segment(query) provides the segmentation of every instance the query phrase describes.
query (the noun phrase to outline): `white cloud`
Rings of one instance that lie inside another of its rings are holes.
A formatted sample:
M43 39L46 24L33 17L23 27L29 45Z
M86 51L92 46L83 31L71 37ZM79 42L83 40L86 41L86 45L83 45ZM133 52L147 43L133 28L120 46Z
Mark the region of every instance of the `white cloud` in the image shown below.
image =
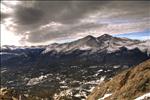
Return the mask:
M54 1L31 1L22 1L18 2L2 2L4 3L2 11L6 13L9 15L5 18L3 18L2 23L6 28L7 26L7 31L11 31L12 34L21 36L20 37L22 45L29 44L40 44L44 43L45 44L59 41L59 39L62 41L68 41L73 40L89 35L99 36L103 34L116 34L132 32L143 31L149 28L150 24L148 22L150 18L148 13L149 11L149 7L148 2L144 1L136 1L138 2L130 1L100 1L66 1L62 2ZM8 11L8 13L7 13L7 9L10 9L14 11Z
M5 26L1 24L1 45L9 45L7 44L12 45L22 45L19 43L20 37L21 36L17 36L12 32L7 30Z

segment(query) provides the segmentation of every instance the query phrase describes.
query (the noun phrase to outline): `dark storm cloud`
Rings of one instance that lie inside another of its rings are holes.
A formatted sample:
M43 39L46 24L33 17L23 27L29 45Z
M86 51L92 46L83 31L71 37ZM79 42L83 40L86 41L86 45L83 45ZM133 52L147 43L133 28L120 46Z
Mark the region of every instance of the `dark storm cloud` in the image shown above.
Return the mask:
M85 13L91 12L97 10L102 6L105 6L103 5L107 2L102 2L98 3L89 1L84 2L82 1L61 1L63 2L57 1L50 1L52 2L46 1L38 1L36 2L35 2L33 6L36 8L39 8L45 12L45 16L48 16L48 19L54 21L58 21L64 23L72 23L85 16L87 14Z
M21 39L25 42L36 43L40 43L53 40L64 37L75 36L79 33L83 33L87 31L94 30L99 31L100 29L107 32L108 29L110 33L127 31L127 27L131 26L130 30L131 29L135 28L135 30L139 30L148 27L149 13L148 13L150 9L149 6L149 2L143 1L136 1L138 2L130 1L68 1L38 1L32 0L34 1L20 1L22 2L14 7L13 6L9 4L5 4L14 10L12 14L9 17L13 18L12 23L16 24L15 28L14 26L16 34L23 35L23 39ZM53 22L55 23L59 23L60 24L53 25L49 25L41 29L41 27ZM137 22L142 22L140 21L144 22L142 24ZM132 25L134 21L135 25ZM2 19L7 18L6 16ZM132 23L131 25L129 24Z
M1 17L0 21L2 21L4 19L9 17L9 14L1 12Z
M28 35L28 39L25 39L29 42L34 43L46 42L50 40L54 40L59 37L65 37L63 36L67 37L67 35L63 34L62 33L58 31L52 32L46 32L43 34L42 35L43 32L42 31L38 31L38 33L34 33L33 31L33 33ZM36 34L37 35L32 35L32 34Z
M91 30L93 29L100 28L106 26L106 24L102 24L88 23L84 23L82 24L76 24L72 25L68 24L66 26L62 26L57 29L58 30L53 30L53 28L48 27L41 30L42 29L32 31L31 33L27 33L26 35L28 36L27 41L34 43L43 42L49 41L50 40L54 40L58 38L64 37L68 37L76 35L76 33L84 32L88 30L87 29Z
M23 1L21 5L16 8L15 15L18 23L22 25L27 24L32 24L32 21L34 25L34 23L39 22L42 24L46 22L48 21L46 20L60 22L66 24L74 23L75 22L84 17L87 13L92 12L93 12L100 9L106 2L103 2L105 1L99 3L95 2L87 1L86 2L80 1L61 1L63 2L57 1L33 1L35 2L27 1Z
M18 21L17 23L24 25L34 24L41 20L42 16L43 18L44 13L44 11L43 13L40 9L36 9L32 7L27 7L29 8L24 7L20 7L16 10L15 15L17 16L15 16Z

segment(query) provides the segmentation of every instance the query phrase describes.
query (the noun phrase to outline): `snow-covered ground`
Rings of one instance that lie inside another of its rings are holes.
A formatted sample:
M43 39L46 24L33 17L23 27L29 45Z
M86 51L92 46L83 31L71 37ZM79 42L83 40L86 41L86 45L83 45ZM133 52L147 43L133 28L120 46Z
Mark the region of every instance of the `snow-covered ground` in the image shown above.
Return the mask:
M85 45L82 46L78 48L81 50L88 50L92 49L92 47Z
M44 79L45 79L50 75L48 74L46 75L42 75L38 77L30 79L27 84L28 86L33 85L39 84L40 83L44 81Z
M105 77L106 76L102 76L100 79L87 82L84 84L99 84L104 81Z
M149 99L148 100L150 99L150 92L148 93L147 93L141 96L136 98L135 100L144 100L149 97Z
M109 94L105 94L103 97L98 99L99 100L103 100L108 97L112 95L110 92Z

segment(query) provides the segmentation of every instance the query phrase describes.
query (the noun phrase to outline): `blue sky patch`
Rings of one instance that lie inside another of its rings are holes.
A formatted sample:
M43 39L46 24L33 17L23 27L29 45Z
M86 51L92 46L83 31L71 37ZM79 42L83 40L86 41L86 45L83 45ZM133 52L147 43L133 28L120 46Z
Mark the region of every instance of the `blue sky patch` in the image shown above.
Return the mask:
M120 37L123 37L133 39L143 40L150 39L150 30L144 30L146 31L138 32L126 33L118 34L116 36L116 34L112 36Z

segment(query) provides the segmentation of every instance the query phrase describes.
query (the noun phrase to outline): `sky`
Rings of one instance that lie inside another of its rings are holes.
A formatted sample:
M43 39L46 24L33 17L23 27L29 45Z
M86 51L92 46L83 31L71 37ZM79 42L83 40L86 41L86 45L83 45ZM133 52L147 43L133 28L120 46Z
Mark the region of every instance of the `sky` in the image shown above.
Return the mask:
M72 41L90 35L97 37L103 34L109 34L114 36L131 38L134 39L142 39L140 40L150 39L150 2L148 1L116 1L107 0L103 1L82 1L78 0L56 1L41 1L37 0L27 1L22 0L16 1L10 1L2 0L1 3L1 21L0 19L1 25L1 45L43 45L53 43L62 43Z
M139 32L128 33L116 34L112 36L119 37L124 37L122 38L126 37L124 38L136 39L145 40L149 40L150 38L150 30L147 30Z

